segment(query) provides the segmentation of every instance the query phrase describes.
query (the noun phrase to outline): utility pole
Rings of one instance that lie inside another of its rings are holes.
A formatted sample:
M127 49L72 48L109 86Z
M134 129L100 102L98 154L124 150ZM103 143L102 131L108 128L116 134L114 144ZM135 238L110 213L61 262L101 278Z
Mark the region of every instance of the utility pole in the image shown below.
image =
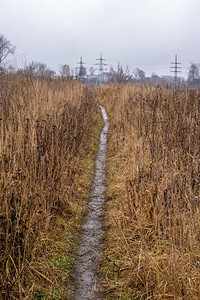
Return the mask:
M94 65L98 65L99 67L98 82L100 84L104 83L103 82L103 76L104 66L108 64L105 64L103 61L107 60L102 58L102 54L101 52L100 57L101 58L95 60L100 61Z
M85 63L83 62L82 57L80 57L80 61L76 64L79 64L79 77L81 81L83 78L83 76L87 75L85 74L86 72L86 68L84 66Z
M170 68L175 69L172 71L170 71L174 73L174 87L175 91L177 90L178 76L179 73L181 73L180 69L182 68L178 66L182 63L179 63L177 59L177 55L175 55L175 61L170 64L175 65Z

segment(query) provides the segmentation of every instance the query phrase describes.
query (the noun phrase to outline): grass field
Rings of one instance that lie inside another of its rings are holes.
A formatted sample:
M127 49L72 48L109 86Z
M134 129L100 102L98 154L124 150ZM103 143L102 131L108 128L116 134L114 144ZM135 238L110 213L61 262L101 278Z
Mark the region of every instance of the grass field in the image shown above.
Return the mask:
M107 203L105 217L106 234L105 239L105 250L103 254L104 264L103 268L104 280L105 299L200 299L200 171L200 94L198 90L186 90L175 93L171 90L144 86L118 86L105 86L98 89L97 94L107 109L110 117L110 132L108 150L107 171L108 175L107 186Z
M72 272L76 258L76 251L81 228L87 209L85 204L89 201L99 137L103 122L96 101L104 105L109 116L110 126L108 142L107 171L107 199L104 215L105 230L103 260L102 267L104 299L186 299L200 299L200 131L200 90L183 90L176 93L169 89L138 85L104 85L92 90L75 81L63 79L48 79L30 78L14 75L1 75L0 81L0 299L70 299L70 285Z
M86 204L89 199L94 166L94 160L98 145L99 134L102 124L101 117L94 100L93 91L84 87L77 82L61 79L30 79L14 75L0 77L0 222L0 299L65 299L69 291L70 278L76 254L76 248L82 222L86 209Z

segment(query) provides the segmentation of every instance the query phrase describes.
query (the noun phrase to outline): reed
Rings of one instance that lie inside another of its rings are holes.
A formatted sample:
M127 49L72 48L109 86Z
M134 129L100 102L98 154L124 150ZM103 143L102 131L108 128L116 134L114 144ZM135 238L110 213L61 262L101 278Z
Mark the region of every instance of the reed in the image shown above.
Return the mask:
M56 262L50 256L50 245L55 248L50 239L50 233L57 229L58 220L64 218L66 223L72 224L72 211L76 220L80 217L83 210L83 200L77 198L77 190L80 189L81 160L90 150L91 131L96 121L97 111L93 96L93 92L74 81L62 79L37 79L14 75L2 75L0 79L0 254L0 291L1 299L31 299L32 295L37 299L36 289L42 284L56 285ZM68 235L67 245L71 242ZM47 299L58 299L52 296ZM41 300L41 294L37 298Z
M108 200L105 215L106 230L103 272L104 274L105 299L200 299L200 228L199 224L200 210L200 125L200 97L199 90L185 90L175 93L169 89L144 86L120 86L103 86L97 92L100 102L107 107L110 118L110 132L108 149L108 190L107 194Z

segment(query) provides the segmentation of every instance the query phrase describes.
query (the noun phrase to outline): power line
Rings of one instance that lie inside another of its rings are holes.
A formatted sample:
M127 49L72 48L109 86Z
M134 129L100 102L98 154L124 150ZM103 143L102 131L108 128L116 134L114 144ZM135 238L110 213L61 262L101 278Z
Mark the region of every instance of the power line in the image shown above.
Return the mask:
M174 73L174 88L176 91L177 87L178 79L178 74L181 73L180 69L182 68L177 65L179 65L182 63L179 63L177 59L177 55L175 55L175 61L171 63L171 64L175 65L169 68L175 69L172 71L170 71Z
M103 82L103 78L104 66L108 64L106 64L102 61L104 61L107 59L103 59L102 54L101 52L100 57L100 58L95 60L99 61L99 63L94 64L99 66L98 82L100 84L104 83Z

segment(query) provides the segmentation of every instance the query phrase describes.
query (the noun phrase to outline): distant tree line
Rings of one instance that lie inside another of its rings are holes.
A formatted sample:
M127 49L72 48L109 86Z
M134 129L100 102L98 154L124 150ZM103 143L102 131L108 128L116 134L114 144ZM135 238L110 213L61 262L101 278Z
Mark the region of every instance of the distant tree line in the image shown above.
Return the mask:
M59 68L59 75L57 75L55 71L48 67L45 63L33 61L25 65L21 68L16 68L12 65L6 65L6 60L9 56L14 54L16 47L2 34L0 34L0 73L15 73L31 77L35 76L38 77L52 78L58 76L64 78L69 78L79 80L87 84L91 82L95 83L98 77L95 73L94 67L90 67L88 73L86 68L83 65L79 68L72 68L67 64L61 64ZM154 73L152 73L151 77L147 77L144 71L137 67L132 72L128 66L124 67L118 62L117 68L110 67L109 72L103 72L103 83L121 83L125 84L132 83L149 83L156 86L159 85L169 85L173 83L173 76L159 76ZM187 82L192 85L200 85L200 64L195 63L191 63L188 74Z

